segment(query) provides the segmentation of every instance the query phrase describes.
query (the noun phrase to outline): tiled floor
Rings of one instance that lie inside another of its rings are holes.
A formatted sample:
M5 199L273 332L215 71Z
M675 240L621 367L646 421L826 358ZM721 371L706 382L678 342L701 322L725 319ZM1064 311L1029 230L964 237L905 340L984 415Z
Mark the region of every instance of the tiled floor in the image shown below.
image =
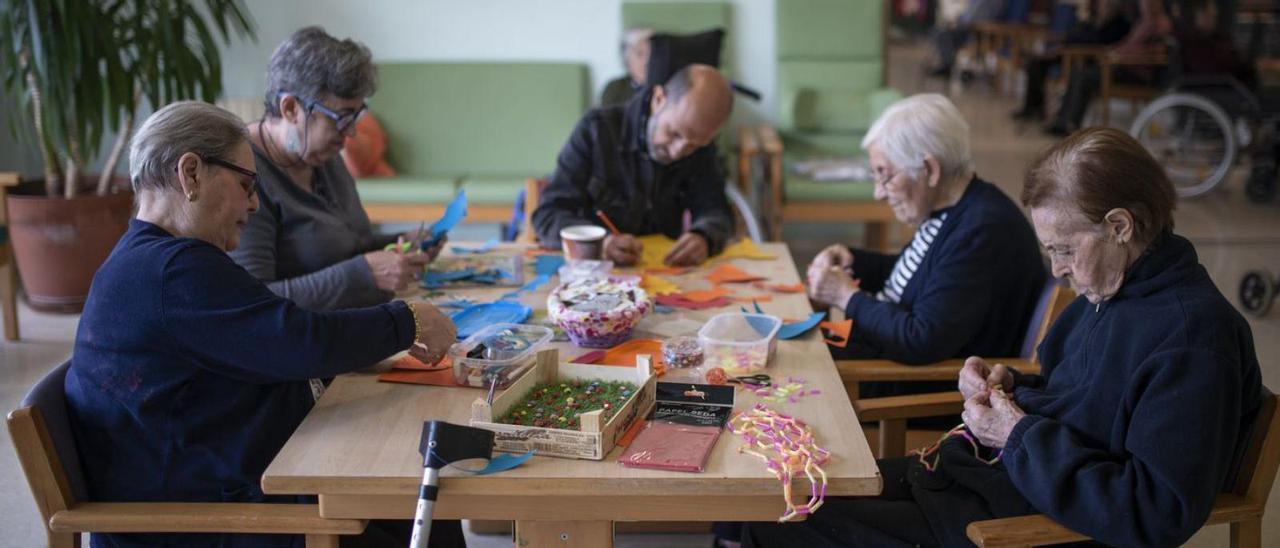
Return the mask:
M1245 200L1239 179L1209 197L1180 202L1176 219L1178 232L1193 239L1203 262L1223 292L1234 301L1241 276L1251 269L1267 269L1280 274L1280 204L1256 205ZM1015 106L1016 99L996 95L980 82L962 90L943 82L924 80L920 75L924 50L918 46L895 46L891 51L891 84L909 92L950 92L970 122L973 132L973 149L979 174L1016 197L1025 164L1039 151L1052 142L1034 127L1018 128L1006 116ZM19 311L24 340L17 343L0 343L0 410L12 410L25 390L48 369L69 356L77 317L38 314L24 307ZM0 492L9 496L0 497L0 547L31 547L41 545L43 537L39 520L7 436L0 436ZM1262 318L1249 317L1267 386L1280 389L1280 310ZM786 232L798 258L806 259L832 239L840 237L837 230L797 227ZM620 538L618 546L707 546L710 537L703 535L630 535ZM1264 545L1280 544L1280 505L1273 496L1264 529ZM1190 546L1224 546L1228 543L1225 526L1209 527L1191 539ZM509 536L471 537L471 546L510 546ZM1117 109L1117 124L1123 125L1127 109ZM1193 399L1185 405L1197 405Z

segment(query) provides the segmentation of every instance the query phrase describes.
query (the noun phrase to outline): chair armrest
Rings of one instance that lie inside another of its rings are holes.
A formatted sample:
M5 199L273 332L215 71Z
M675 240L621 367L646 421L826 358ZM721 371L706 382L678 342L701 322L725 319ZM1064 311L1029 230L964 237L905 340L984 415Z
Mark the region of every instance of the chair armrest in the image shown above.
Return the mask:
M318 504L220 503L81 503L70 509L57 512L50 519L49 529L56 532L147 533L264 533L287 534L358 534L364 531L367 521L355 519L328 519L320 517Z
M760 141L755 132L753 127L748 125L744 125L737 128L737 147L740 154L744 157L753 156L760 152Z
M857 417L860 422L956 415L963 411L964 398L957 391L936 393L861 399L852 402Z
M783 151L783 147L782 142L775 128L769 125L760 125L758 130L761 146L766 153L772 155L780 155Z
M0 187L9 187L18 185L20 181L20 174L16 172L0 172Z
M835 364L843 382L882 381L939 381L956 380L965 360L954 359L925 365L908 365L888 360L837 360ZM1038 365L1022 358L986 358L989 364L1002 363L1022 373L1038 374L1040 370Z
M966 528L967 537L979 547L1050 545L1089 540L1087 536L1077 533L1055 522L1046 516L1040 514L1027 516L989 520L970 523Z

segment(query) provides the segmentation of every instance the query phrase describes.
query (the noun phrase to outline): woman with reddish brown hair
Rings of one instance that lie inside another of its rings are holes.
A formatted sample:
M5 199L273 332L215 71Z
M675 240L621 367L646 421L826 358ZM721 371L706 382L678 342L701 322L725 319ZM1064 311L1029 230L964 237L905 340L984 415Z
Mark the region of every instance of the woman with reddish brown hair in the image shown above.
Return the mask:
M1261 401L1260 374L1249 325L1215 287L1188 240L1173 233L1174 190L1159 164L1130 136L1114 129L1092 128L1075 133L1045 152L1027 171L1022 198L1057 278L1065 278L1080 296L1057 320L1038 350L1042 374L1027 375L973 356L959 375L959 389L965 397L964 424L934 448L918 456L880 461L884 488L879 498L830 500L805 523L749 526L744 539L747 546L966 546L965 526L972 521L1039 513L1108 545L1165 546L1182 544L1205 523L1217 494L1232 483L1248 426Z

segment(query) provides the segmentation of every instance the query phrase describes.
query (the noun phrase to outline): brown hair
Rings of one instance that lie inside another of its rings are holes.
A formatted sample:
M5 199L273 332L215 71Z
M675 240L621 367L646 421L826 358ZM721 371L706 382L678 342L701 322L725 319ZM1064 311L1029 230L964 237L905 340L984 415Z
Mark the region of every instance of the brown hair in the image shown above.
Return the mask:
M1173 186L1163 169L1140 143L1122 131L1110 128L1086 128L1072 134L1047 150L1031 164L1025 175L1021 203L1028 208L1072 204L1092 222L1101 223L1107 212L1115 208L1127 209L1135 219L1135 241L1145 245L1155 240L1161 233L1172 230L1174 222L1172 213L1176 206L1176 196Z

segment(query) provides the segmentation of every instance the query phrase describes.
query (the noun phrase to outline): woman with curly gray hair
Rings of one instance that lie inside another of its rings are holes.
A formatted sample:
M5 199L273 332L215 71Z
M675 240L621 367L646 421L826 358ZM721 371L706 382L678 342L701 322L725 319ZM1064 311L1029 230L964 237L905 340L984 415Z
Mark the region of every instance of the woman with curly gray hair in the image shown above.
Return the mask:
M352 39L338 40L316 26L301 29L284 41L273 53L268 67L264 119L247 126L261 180L261 207L244 228L241 245L232 258L277 293L310 310L329 310L365 306L388 301L396 291L406 289L441 247L407 254L382 250L397 237L375 235L357 193L354 181L339 156L346 136L354 133L356 123L367 111L365 100L376 92L377 76L368 48Z

